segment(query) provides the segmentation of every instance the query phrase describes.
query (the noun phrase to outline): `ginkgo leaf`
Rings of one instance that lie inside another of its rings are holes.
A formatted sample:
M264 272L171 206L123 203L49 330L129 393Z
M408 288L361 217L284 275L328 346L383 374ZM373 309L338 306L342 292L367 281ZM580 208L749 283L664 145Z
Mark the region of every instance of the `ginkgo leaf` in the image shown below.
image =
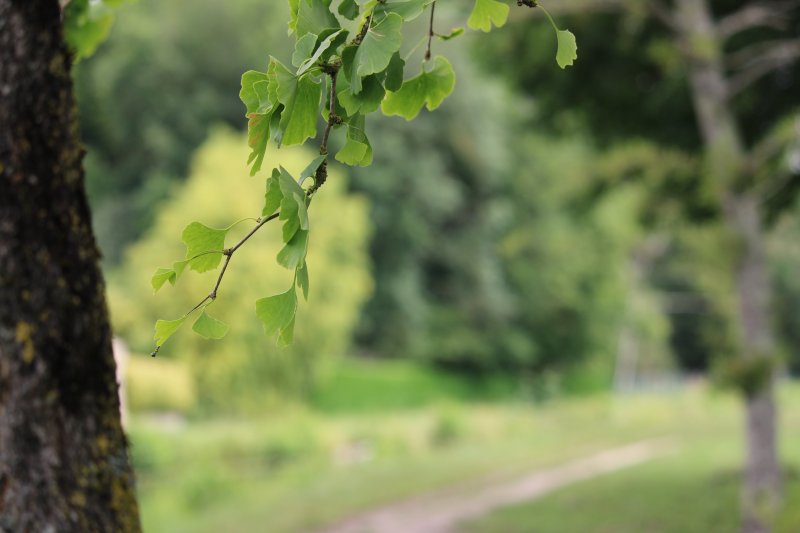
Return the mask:
M308 267L307 262L304 261L302 265L297 269L296 274L296 278L297 284L301 289L305 300L308 301L309 282L309 278Z
M159 268L151 278L151 285L156 293L165 283L169 281L171 285L174 285L176 280L176 274L173 269L169 269Z
M434 2L434 0L387 0L378 4L373 11L377 14L390 13L395 13L399 15L406 21L410 21L418 17L424 11L425 7Z
M261 169L270 137L271 125L273 113L261 114L251 112L248 116L248 144L251 148L251 152L248 159L248 164L252 164L250 175L253 176Z
M349 20L353 20L358 15L359 11L359 7L355 0L343 0L339 6L338 13L344 17Z
M300 173L299 180L299 185L303 185L302 184L306 178L315 176L316 171L325 160L327 156L325 155L321 155L312 160L312 162Z
M241 82L240 98L245 105L247 114L256 112L259 107L259 99L254 87L255 83L268 80L267 74L260 72L251 70L246 72L242 75Z
M455 27L447 34L440 34L436 36L443 41L447 41L455 38L465 33L463 27Z
M294 283L291 288L284 293L260 299L256 301L256 313L258 317L263 323L265 332L268 337L273 337L288 326L293 320L295 315L297 304L297 300Z
M311 68L333 44L344 30L338 30L338 31L331 33L328 37L321 41L319 45L310 57L303 61L301 65L295 65L300 67L297 72L298 77ZM312 33L307 35L313 35Z
M365 132L365 117L362 115L357 115L347 122L347 132L346 143L336 154L335 159L342 163L353 166L367 166L371 164L373 155L371 146Z
M375 74L365 77L362 81L362 90L356 95L353 94L345 77L337 91L337 98L344 108L348 116L352 116L358 113L367 114L374 112L379 108L385 94L385 90Z
M404 82L400 89L396 92L388 93L382 104L382 112L387 115L398 115L403 117L407 120L412 120L425 105L428 110L435 110L453 90L455 83L455 75L451 64L444 57L438 56L432 61L433 67L429 70L424 69L418 76Z
M292 238L298 229L308 230L309 228L307 209L305 198L305 192L300 186L282 166L278 176L278 181L280 186L282 197L280 205L280 212L279 219L285 221L282 230L283 243L289 243Z
M289 24L289 30L295 32L298 37L301 37L308 33L320 34L322 30L329 28L336 28L340 25L330 10L331 0L290 0L291 18Z
M192 329L201 336L207 339L212 339L216 340L221 339L226 335L229 329L228 325L208 315L204 309L201 314L194 323Z
M499 27L503 26L507 20L509 12L509 6L506 4L497 0L475 0L475 4L467 22L468 26L472 29L488 32L492 29L492 25Z
M559 66L563 69L574 64L574 62L577 58L577 45L575 36L569 30L557 30L557 39L558 45L556 59Z
M185 321L187 317L183 317L175 320L158 320L155 325L155 332L154 337L157 347L159 347L163 345L169 337L177 331Z
M278 145L302 144L307 139L316 135L317 117L321 96L321 83L314 81L309 74L298 77L279 62L273 59L270 72L270 91L275 91L277 99L284 107L281 113L279 125Z
M314 51L317 40L317 34L311 33L307 33L300 38L299 38L295 44L295 48L292 57L292 65L299 68L306 60L310 58Z
M289 345L293 342L295 321L295 317L292 317L291 321L283 328L280 331L277 343L279 347L285 347Z
M361 83L360 78L373 74L381 72L386 69L394 53L398 51L402 44L402 30L403 18L395 13L389 13L386 17L371 27L358 47L353 60L354 68L351 73L350 83L353 94L358 94L361 90Z
M189 269L199 272L204 272L216 268L221 261L224 247L224 241L228 230L211 228L198 222L191 222L184 230L182 234L182 240L187 247L186 258L191 260L189 264Z
M275 169L272 176L266 181L265 204L262 210L262 216L271 216L278 208L283 198L278 179L276 175L277 173L279 176L279 171Z
M292 238L277 255L277 262L282 266L290 270L294 270L299 266L303 264L307 251L309 231L298 229L295 233Z
M399 52L393 55L386 70L386 76L384 82L385 89L391 91L397 91L402 86L405 63Z

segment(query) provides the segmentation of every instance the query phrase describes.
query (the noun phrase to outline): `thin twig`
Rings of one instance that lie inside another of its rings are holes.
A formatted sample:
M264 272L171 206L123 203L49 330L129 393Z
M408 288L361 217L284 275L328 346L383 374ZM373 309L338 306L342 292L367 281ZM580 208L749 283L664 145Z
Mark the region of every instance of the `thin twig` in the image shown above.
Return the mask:
M352 45L360 45L370 28L373 18L373 13L370 14L360 29L358 35L349 43Z
M320 155L327 155L327 147L330 134L332 128L336 122L335 105L337 93L337 81L338 71L334 69L329 75L331 81L331 85L329 101L329 118L324 132L320 149Z
M327 181L327 166L328 144L330 133L334 125L341 124L342 120L336 113L337 84L337 80L339 65L326 65L326 72L330 78L331 82L329 101L329 116L320 147L320 155L326 156L317 169L314 175L314 185L307 191L308 197L312 195Z
M436 2L434 1L431 5L430 19L428 36L427 47L424 59L426 61L430 60L431 56L431 52L432 40L435 34L434 29L434 22L435 8Z
M212 290L199 302L191 309L183 315L183 319L188 316L208 302L216 299L221 283L234 253L262 227L268 222L279 217L279 213L275 213L266 218L261 219L256 226L249 231L245 236L236 243L233 247L223 250L222 253L225 257L225 261ZM150 356L155 357L160 349L160 345L156 347Z

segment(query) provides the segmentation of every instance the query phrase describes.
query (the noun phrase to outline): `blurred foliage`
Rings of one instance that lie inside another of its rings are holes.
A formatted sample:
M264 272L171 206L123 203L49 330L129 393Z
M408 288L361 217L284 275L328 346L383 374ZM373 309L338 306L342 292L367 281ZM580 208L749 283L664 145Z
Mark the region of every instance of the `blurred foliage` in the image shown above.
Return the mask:
M696 124L685 65L673 33L637 2L626 2L612 12L577 12L563 15L564 23L580 36L581 58L569 75L553 76L548 71L540 49L552 47L544 18L534 19L532 10L512 18L503 31L473 50L490 73L500 70L515 92L532 97L534 112L527 117L527 123L547 134L552 143L569 142L577 136L589 135L601 154L598 179L585 209L607 194L617 194L620 187L639 187L643 202L637 217L649 233L669 234L669 241L657 257L651 258L643 281L657 290L669 316L669 342L681 366L687 370L706 371L713 357L736 355L738 334L730 319L735 311L730 266L739 247L720 225L720 184L707 180L702 163L703 148ZM745 143L750 147L768 138L776 156L767 161L758 180L780 183L781 192L768 199L766 216L770 221L790 204L798 184L797 169L788 168L784 154L792 136L783 134L797 105L792 88L800 85L800 62L774 70L732 99L732 106L742 126ZM796 10L787 18L783 30L759 27L728 40L726 52L736 52L756 43L788 37L800 30L800 13ZM727 0L713 3L715 16L727 15L746 4L745 0ZM496 61L498 57L513 57L515 61Z
M345 354L360 307L372 288L367 268L366 243L368 238L367 207L363 199L345 193L345 177L333 170L324 194L315 199L311 220L315 233L309 245L309 265L312 275L308 306L301 306L298 316L296 341L290 348L280 349L264 338L261 323L256 317L252 299L284 291L293 278L273 261L280 248L279 226L265 227L232 262L219 292L220 296L208 312L231 325L231 334L222 342L206 341L188 331L179 332L158 355L186 361L195 377L201 408L261 410L276 399L308 393L326 359ZM152 349L153 324L157 318L177 318L211 290L218 273L185 274L176 285L153 296L149 288L149 279L156 267L183 258L185 250L178 238L179 230L196 217L213 227L224 227L242 218L259 216L264 196L263 181L250 178L244 164L248 150L244 137L224 129L216 130L193 160L190 176L185 184L174 189L170 198L158 207L155 222L144 238L128 249L120 266L109 274L109 294L114 330L131 344L134 351L146 353ZM311 156L307 151L283 149L272 154L273 161L298 174ZM246 220L234 229L242 236L253 223Z
M348 357L342 359L328 371L311 396L311 405L317 410L328 413L375 413L385 411L417 408L440 402L479 402L517 399L519 392L519 383L512 377L505 374L485 375L468 378L453 375L412 360L389 360Z
M630 330L637 340L640 366L660 373L671 368L671 354L683 370L705 371L712 356L735 353L729 322L733 304L726 264L736 247L720 226L716 185L704 179L684 67L669 35L632 2L621 15L590 13L563 18L581 39L581 58L568 73L554 68L549 50L556 46L545 20L528 18L536 10L514 9L504 30L474 37L434 43L435 49L451 58L458 76L458 90L432 115L423 111L413 123L383 116L366 124L376 156L371 169L354 169L348 186L369 199L368 251L374 288L361 312L342 320L341 338L325 353L341 353L353 334L355 353L375 357L411 358L491 381L500 373L511 377L524 396L545 399L560 391L581 392L607 387L618 364L620 332ZM87 174L97 232L108 263L125 262L112 277L117 325L139 350L148 350L152 318L173 318L207 288L187 283L185 296L160 295L167 304L140 306L146 286L118 273L148 273L182 256L175 235L184 222L215 212L199 204L172 225L156 221L177 204L162 202L189 173L188 161L215 122L244 128L243 110L237 97L241 72L249 68L264 69L266 50L284 49L286 3L140 0L123 6L106 45L75 69L83 132L88 145ZM293 370L304 366L303 357L255 356L196 357L220 372L200 387L233 391L234 375L254 384L262 379L286 383L295 391L305 387ZM744 117L749 141L770 131L767 125L789 109L797 73L793 69L768 76L734 102ZM777 297L786 349L793 349L795 291L788 256ZM323 385L314 400L321 408L334 410L355 405L344 387ZM469 6L443 4L436 9L438 30L461 23ZM234 329L218 350L236 353L246 345L270 352L256 336L244 338ZM404 54L428 31L423 19L406 38ZM232 300L229 317L238 313L255 328L248 301L234 313ZM386 404L406 402L393 386L386 384ZM327 279L312 263L312 281L320 291ZM176 243L171 253L142 252L157 249L157 242ZM241 361L258 359L259 371L243 372ZM150 228L145 241L123 256L123 250ZM326 376L327 369L308 362L307 374ZM324 259L324 275L333 276L339 264ZM716 7L726 13L742 2L727 0ZM360 289L351 296L355 310L366 293ZM752 35L730 45L738 48L763 35ZM785 194L776 194L775 211L783 209ZM352 221L354 233L364 234L365 223ZM783 121L774 138L792 131ZM176 352L196 352L201 340ZM353 377L364 372L350 365L344 372ZM236 216L223 216L217 225L228 225ZM317 221L347 222L318 214ZM424 385L408 377L423 390L446 384ZM341 235L336 242L360 247ZM474 57L481 57L485 68L477 69ZM332 152L342 141L334 133ZM408 64L422 57L418 48ZM198 375L211 376L192 363Z
M800 263L800 202L796 202L790 213L785 214L778 222L768 242L768 251L771 261L774 289L774 310L778 333L779 346L793 374L800 375L800 278L797 274Z
M126 380L128 407L133 411L169 411L183 413L190 411L196 405L196 391L190 369L185 362L163 358L155 359L143 356L133 356L126 362Z
M285 2L193 0L140 0L120 7L110 37L94 57L77 65L75 70L76 92L79 105L82 135L88 150L86 162L87 186L92 203L95 229L107 262L117 263L125 247L152 224L155 205L167 196L173 184L185 178L192 153L204 141L212 124L222 122L241 129L246 123L238 96L241 73L252 67L265 68L267 50L280 49L272 43L285 38L288 9Z
M64 37L78 60L91 56L97 49L100 44L107 39L114 20L114 10L122 5L127 0L61 0L64 24Z

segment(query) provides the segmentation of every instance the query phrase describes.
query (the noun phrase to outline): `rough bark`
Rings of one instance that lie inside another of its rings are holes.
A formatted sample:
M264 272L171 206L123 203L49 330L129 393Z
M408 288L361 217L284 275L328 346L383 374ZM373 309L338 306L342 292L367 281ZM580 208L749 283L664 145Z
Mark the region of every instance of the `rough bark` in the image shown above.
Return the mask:
M140 530L133 475L128 461L127 444L120 424L119 404L103 280L98 265L99 255L92 232L82 173L82 151L78 141L70 72L71 59L62 38L59 0L0 0L0 532L127 532Z
M746 191L747 179L745 161L746 154L737 122L729 105L729 91L723 68L722 45L707 0L678 0L676 22L682 38L682 47L689 65L690 85L698 122L706 149L708 170L718 186L728 228L736 235L740 249L734 275L738 304L737 314L741 340L741 356L749 359L751 363L758 358L772 358L774 348L769 315L770 293L766 255L763 247L764 235L761 210L758 201ZM776 438L776 415L773 380L770 375L756 389L745 392L746 460L742 502L742 530L746 533L761 533L770 531L771 513L780 496L780 474Z

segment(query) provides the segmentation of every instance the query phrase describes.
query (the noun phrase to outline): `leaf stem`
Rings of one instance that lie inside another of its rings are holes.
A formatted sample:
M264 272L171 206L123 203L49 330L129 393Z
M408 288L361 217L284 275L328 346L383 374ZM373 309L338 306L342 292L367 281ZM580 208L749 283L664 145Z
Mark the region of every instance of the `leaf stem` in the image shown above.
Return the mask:
M423 36L410 50L403 58L406 62L426 40L428 36Z
M561 31L555 23L554 20L547 10L541 5L539 4L538 6L545 14L550 23L556 32L557 32Z

